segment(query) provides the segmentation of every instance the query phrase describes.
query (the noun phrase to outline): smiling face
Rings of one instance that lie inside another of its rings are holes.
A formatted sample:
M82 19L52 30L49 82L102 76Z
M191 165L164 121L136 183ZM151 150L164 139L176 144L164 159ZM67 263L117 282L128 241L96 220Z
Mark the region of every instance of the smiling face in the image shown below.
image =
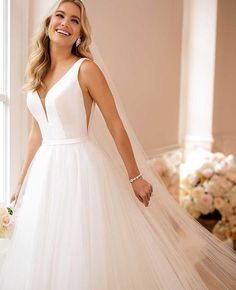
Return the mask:
M51 41L57 44L65 46L71 46L71 48L81 34L81 25L80 21L81 17L81 13L80 9L76 4L68 2L63 2L52 15L49 23L48 30L48 35Z

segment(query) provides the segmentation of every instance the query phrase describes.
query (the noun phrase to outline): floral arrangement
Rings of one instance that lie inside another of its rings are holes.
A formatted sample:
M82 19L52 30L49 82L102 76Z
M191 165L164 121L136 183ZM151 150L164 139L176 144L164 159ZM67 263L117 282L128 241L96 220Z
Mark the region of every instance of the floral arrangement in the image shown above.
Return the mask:
M0 238L10 238L13 232L14 226L14 224L13 211L11 207L6 207L5 205L1 204L0 205Z
M159 157L155 158L149 160L149 164L153 170L154 174L161 177L166 186L168 190L172 195L178 203L179 195L179 166L181 165L182 159L182 152L179 150L175 151L166 153Z
M216 211L217 210L220 214L221 218L215 225L212 232L222 240L230 239L235 240L236 238L236 165L234 156L230 155L226 156L221 153L213 153L209 152L202 161L193 171L186 174L183 178L181 177L179 199L180 205L188 211L191 215L197 219L202 215L207 215Z

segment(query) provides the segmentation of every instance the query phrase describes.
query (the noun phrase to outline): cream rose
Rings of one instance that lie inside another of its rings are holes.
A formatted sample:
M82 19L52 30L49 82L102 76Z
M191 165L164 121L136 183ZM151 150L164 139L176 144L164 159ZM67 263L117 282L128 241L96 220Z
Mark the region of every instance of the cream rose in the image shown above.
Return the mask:
M1 218L1 222L2 226L7 227L8 227L11 221L10 217L8 216L10 215L3 215Z
M214 200L214 205L216 209L220 209L224 207L225 203L225 201L220 197L216 197Z

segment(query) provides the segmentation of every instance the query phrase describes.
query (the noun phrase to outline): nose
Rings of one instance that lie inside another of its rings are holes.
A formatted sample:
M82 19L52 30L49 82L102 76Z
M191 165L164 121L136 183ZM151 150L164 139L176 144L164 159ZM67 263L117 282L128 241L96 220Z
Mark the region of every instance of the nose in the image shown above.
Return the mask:
M62 19L61 25L64 26L68 26L68 19L65 17L66 18Z

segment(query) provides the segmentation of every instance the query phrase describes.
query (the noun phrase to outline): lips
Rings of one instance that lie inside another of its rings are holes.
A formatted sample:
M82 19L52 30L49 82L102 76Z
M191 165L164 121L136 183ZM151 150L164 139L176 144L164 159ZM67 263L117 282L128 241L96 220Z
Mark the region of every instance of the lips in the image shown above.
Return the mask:
M56 29L56 32L61 35L68 36L72 35L71 34L70 32L60 29Z

